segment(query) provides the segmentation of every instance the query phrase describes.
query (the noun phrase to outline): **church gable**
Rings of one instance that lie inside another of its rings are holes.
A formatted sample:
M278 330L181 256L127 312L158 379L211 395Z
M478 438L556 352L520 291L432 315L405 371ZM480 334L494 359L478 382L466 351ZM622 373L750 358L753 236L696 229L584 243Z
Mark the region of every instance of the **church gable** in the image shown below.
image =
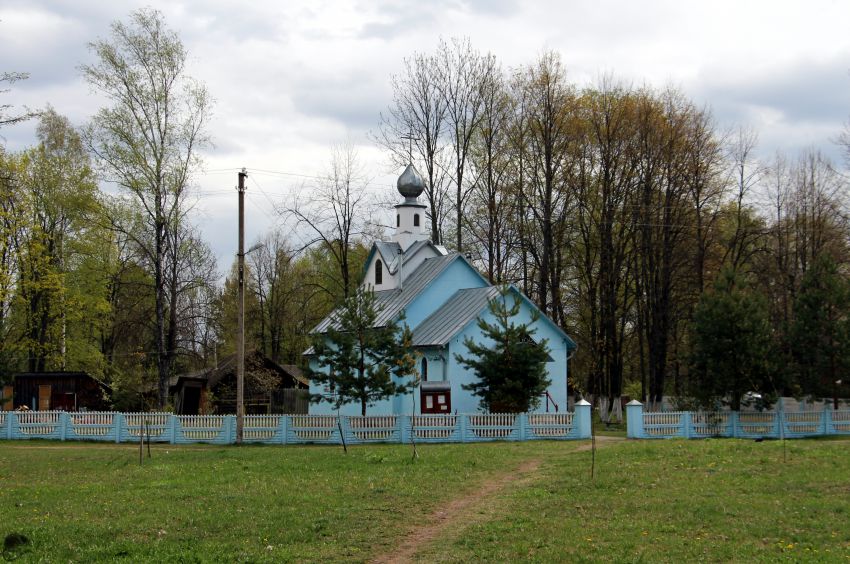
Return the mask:
M361 280L361 285L370 286L376 291L391 290L403 285L405 279L409 278L426 259L447 255L446 251L434 245L429 241L419 241L413 244L402 254L400 245L393 242L379 241L374 243L366 261Z
M415 328L436 310L449 300L459 289L472 288L483 288L488 286L488 282L462 255L455 253L446 257L426 260L419 268L424 269L431 268L431 263L444 260L446 264L439 275L433 277L428 283L417 290L415 295L406 308L406 321L411 328Z

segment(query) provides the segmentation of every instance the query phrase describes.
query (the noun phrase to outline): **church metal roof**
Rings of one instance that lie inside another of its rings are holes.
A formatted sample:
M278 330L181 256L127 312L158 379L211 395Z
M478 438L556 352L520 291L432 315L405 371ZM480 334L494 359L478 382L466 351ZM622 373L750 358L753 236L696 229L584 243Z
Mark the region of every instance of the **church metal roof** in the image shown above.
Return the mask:
M380 241L376 241L374 245L376 249L381 255L388 270L392 274L394 274L398 265L398 258L401 254L401 248L399 244L395 242ZM366 265L368 266L368 259Z
M480 288L462 289L457 292L446 302L414 329L413 336L413 346L443 346L447 343L460 331L479 316L487 307L490 301L499 295L500 289L494 286Z
M380 327L397 318L419 293L444 271L450 264L461 257L457 252L449 255L428 258L406 278L403 281L402 288L375 292L376 305L381 311L374 326ZM324 333L330 328L336 325L337 310L334 310L317 325L311 333Z

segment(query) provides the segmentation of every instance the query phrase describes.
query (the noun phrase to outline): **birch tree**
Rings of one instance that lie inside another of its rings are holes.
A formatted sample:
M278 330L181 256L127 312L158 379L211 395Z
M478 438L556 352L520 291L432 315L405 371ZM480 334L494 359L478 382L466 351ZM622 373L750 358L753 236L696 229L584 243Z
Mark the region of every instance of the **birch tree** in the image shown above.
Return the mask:
M176 243L176 234L185 220L186 198L192 175L199 165L199 150L209 142L205 129L212 101L205 87L186 74L187 53L177 34L168 28L161 13L151 9L142 9L131 13L128 23L116 22L111 25L111 37L93 42L89 46L95 57L95 62L81 67L82 73L91 86L109 99L111 104L98 111L87 130L87 143L98 164L104 179L120 187L123 196L140 209L141 230L137 231L117 222L113 227L127 232L144 255L153 275L156 335L155 340L159 403L162 409L167 401L167 382L173 368L176 351L168 346L169 315L174 316L174 300L169 298L169 254L179 253ZM174 266L179 260L172 256L170 264Z

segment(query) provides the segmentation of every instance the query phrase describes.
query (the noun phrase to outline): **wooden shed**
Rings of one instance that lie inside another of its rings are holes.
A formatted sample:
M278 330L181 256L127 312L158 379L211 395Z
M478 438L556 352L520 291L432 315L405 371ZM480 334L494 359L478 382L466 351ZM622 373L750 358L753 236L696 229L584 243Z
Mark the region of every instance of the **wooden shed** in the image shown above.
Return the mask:
M244 401L246 414L288 413L286 414L308 413L308 381L297 366L278 364L256 350L245 356L245 384ZM234 354L220 360L218 366L171 378L170 393L173 398L175 413L189 415L203 413L232 414L236 412L236 358Z
M110 409L110 401L111 389L108 385L85 372L61 372L21 373L14 376L12 388L12 403L14 408L25 407L32 410L97 411Z

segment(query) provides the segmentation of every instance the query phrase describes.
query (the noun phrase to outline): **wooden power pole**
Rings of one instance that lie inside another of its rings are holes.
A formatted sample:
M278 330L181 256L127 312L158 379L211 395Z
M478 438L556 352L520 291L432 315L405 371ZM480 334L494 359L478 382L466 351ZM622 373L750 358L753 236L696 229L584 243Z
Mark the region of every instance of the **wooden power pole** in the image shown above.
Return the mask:
M238 326L236 376L237 381L236 402L236 444L242 444L244 423L244 396L245 342L244 279L244 200L246 171L244 167L238 174L238 243Z

